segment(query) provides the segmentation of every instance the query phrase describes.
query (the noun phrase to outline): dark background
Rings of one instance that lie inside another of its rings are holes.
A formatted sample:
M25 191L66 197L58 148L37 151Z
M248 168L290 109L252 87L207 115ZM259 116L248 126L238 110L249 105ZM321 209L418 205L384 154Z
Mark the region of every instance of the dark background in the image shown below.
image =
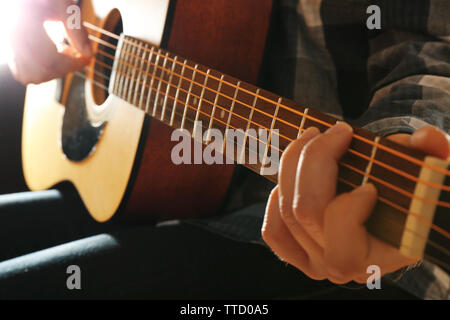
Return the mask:
M14 80L10 71L5 63L0 66L0 151L0 194L18 192L27 190L23 176L21 164L21 134L25 91L25 87Z

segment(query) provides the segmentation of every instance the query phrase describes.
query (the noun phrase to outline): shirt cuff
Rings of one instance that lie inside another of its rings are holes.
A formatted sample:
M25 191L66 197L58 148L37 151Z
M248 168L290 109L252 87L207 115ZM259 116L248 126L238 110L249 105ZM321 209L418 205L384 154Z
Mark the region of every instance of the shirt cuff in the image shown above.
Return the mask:
M368 130L382 137L385 137L394 134L402 133L411 134L422 127L430 124L418 118L413 117L409 116L403 116L399 117L395 117L385 118L368 123L363 128Z

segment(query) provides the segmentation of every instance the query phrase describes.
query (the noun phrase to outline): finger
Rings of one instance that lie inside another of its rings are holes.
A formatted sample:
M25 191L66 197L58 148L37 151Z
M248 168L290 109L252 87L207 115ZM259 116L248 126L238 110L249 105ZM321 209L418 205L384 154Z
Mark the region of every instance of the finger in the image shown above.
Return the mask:
M305 269L308 264L308 257L302 247L296 242L283 222L280 213L278 204L279 200L279 188L277 185L271 193L268 202L262 229L262 236L264 240L281 259L294 265L300 269Z
M83 57L87 58L91 58L93 55L93 51L91 42L88 36L88 32L82 24L78 27L73 27L65 23L65 27L70 43Z
M411 144L411 134L395 134L387 137L387 139L403 145L410 148L412 147Z
M421 128L416 131L411 135L407 134L397 134L387 137L389 139L406 146L418 150L422 151L430 155L445 159L450 155L450 142L447 135L443 132L437 128L432 126L426 126Z
M293 209L293 203L295 190L297 170L302 149L309 141L320 134L320 131L316 128L313 127L306 130L300 137L300 138L291 143L284 152L280 162L279 185L279 205L281 217L292 235L295 239L306 251L313 265L320 266L323 260L322 256L323 256L322 248L312 239L298 223L294 216Z
M446 134L435 127L431 126L427 126L419 129L411 135L411 146L416 149L422 151L426 153L440 158L445 159L449 156L450 146Z
M70 0L59 0L50 9L46 11L46 19L54 20L63 22L71 46L85 58L91 58L93 54L91 43L88 37L88 33L82 23L81 14L81 8L72 1Z
M262 228L262 236L267 245L269 246L280 259L294 266L313 279L322 280L323 278L319 277L310 270L309 259L307 254L303 247L295 240L281 218L279 207L279 188L277 185L272 192L269 198Z
M85 59L77 58L64 54L57 53L57 48L49 38L42 26L38 27L36 26L33 37L27 37L17 40L18 44L15 50L17 53L17 63L20 67L19 75L20 81L25 84L30 83L39 83L63 76L70 72L78 70L87 64ZM25 28L21 33L28 32ZM33 52L32 56L29 52Z
M377 193L375 187L370 184L356 188L353 192L341 195L334 200L327 209L324 221L324 226L326 243L324 256L331 281L342 284L354 280L361 282L367 278L366 270L368 266L375 265L380 267L382 275L393 272L405 266L409 265L418 261L404 256L397 249L378 239L370 235L367 231L364 224L370 215L377 200Z
M364 224L372 211L377 199L377 192L375 188L372 184L366 184L349 193L342 194L334 199L327 208L324 217L324 226L325 244L324 255L330 280L336 283L346 283L350 281L363 270L365 271L364 264L370 251L368 235Z
M293 214L292 207L294 196L296 181L297 170L301 152L306 144L315 137L321 133L317 128L312 127L307 129L300 137L300 138L292 142L285 150L280 161L279 180L278 178L279 186L279 194L281 213L288 226L298 224Z
M407 257L400 253L398 249L390 245L385 242L380 240L369 234L368 237L369 243L368 245L370 248L369 254L364 264L366 268L371 265L375 265L380 267L381 273L382 276L386 274L391 273L409 265L415 264L421 260L417 258L418 259ZM365 269L363 273L365 274Z
M323 214L329 202L335 197L338 168L338 160L349 147L352 137L352 128L348 125L344 123L340 123L327 130L326 133L316 137L306 145L302 151L298 175L296 185L296 189L294 201L294 214L296 219L299 223L311 236L319 245L324 246L323 231Z

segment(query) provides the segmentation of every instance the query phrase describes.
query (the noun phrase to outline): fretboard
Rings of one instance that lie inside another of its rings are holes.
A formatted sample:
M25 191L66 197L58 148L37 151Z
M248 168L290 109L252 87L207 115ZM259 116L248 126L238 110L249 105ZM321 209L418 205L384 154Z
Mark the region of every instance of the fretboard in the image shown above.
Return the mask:
M225 139L218 148L224 155L232 156L239 163L275 182L277 178L276 172L267 173L268 162L273 152L278 152L280 156L290 142L298 138L304 130L312 126L316 127L322 132L336 123L338 119L279 96L255 86L178 56L134 38L122 36L116 54L109 91L175 129L184 129L206 146L215 140L207 134L213 129L218 130ZM407 148L385 139L379 137L368 131L354 127L354 136L349 150L339 162L339 191L347 191L368 182L373 183L377 188L380 201L377 206L379 214L368 223L373 232L386 241L399 247L408 245L404 243L405 231L403 230L417 194L418 182L425 168L431 167L445 178L448 162L434 162L430 164L425 154ZM429 231L434 232L433 228L428 228L422 236L427 238ZM266 139L257 133L265 129ZM392 232L386 231L386 226L390 226ZM231 151L227 147L230 143L233 147ZM269 164L278 167L278 162ZM440 192L432 198L439 198ZM193 125L201 122L201 126Z

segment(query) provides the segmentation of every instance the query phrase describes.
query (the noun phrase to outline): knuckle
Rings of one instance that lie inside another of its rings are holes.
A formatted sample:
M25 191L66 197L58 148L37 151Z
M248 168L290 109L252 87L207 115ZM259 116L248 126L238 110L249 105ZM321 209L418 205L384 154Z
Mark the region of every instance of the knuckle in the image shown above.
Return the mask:
M320 281L327 279L323 274L319 273L305 273L307 276L313 280Z
M357 276L359 277L355 277L354 280L356 283L361 284L366 284L367 282L367 277L363 276Z
M319 139L315 139L307 143L302 152L305 157L312 156L317 154L321 154L323 151L324 146L322 140L323 139L317 138Z
M329 281L338 284L348 283L348 282L352 281L352 275L349 271L348 269L336 266L332 266L328 265L326 270L327 270L328 277Z
M27 84L32 84L36 85L41 83L45 81L45 78L44 80L43 75L35 75L33 76L29 76L27 79Z
M46 59L41 63L41 67L43 71L43 74L48 75L50 75L54 73L58 70L58 66L57 66L56 62Z
M317 225L317 217L315 216L313 207L306 202L304 201L295 201L295 202L293 206L293 212L296 219L302 225L308 227Z
M26 85L26 80L22 74L16 72L12 72L13 78L17 81L25 85Z
M13 75L15 76L14 77L17 81L26 86L26 85L31 84L33 83L31 78L25 74L21 73L17 73Z
M283 221L287 226L292 226L298 223L297 222L295 219L295 218L289 210L280 210L280 214Z
M297 222L294 216L292 211L292 207L287 203L285 201L281 200L280 205L280 215L282 220L286 225L291 226L297 224Z
M266 243L270 245L271 244L277 243L277 238L276 233L272 232L271 228L269 226L265 226L261 231L261 234L263 239Z
M327 217L335 215L339 215L339 218L342 219L346 217L348 215L342 214L346 212L346 211L341 209L348 207L352 205L351 198L352 197L348 194L341 194L330 202L328 206L326 207L325 212L325 217Z

